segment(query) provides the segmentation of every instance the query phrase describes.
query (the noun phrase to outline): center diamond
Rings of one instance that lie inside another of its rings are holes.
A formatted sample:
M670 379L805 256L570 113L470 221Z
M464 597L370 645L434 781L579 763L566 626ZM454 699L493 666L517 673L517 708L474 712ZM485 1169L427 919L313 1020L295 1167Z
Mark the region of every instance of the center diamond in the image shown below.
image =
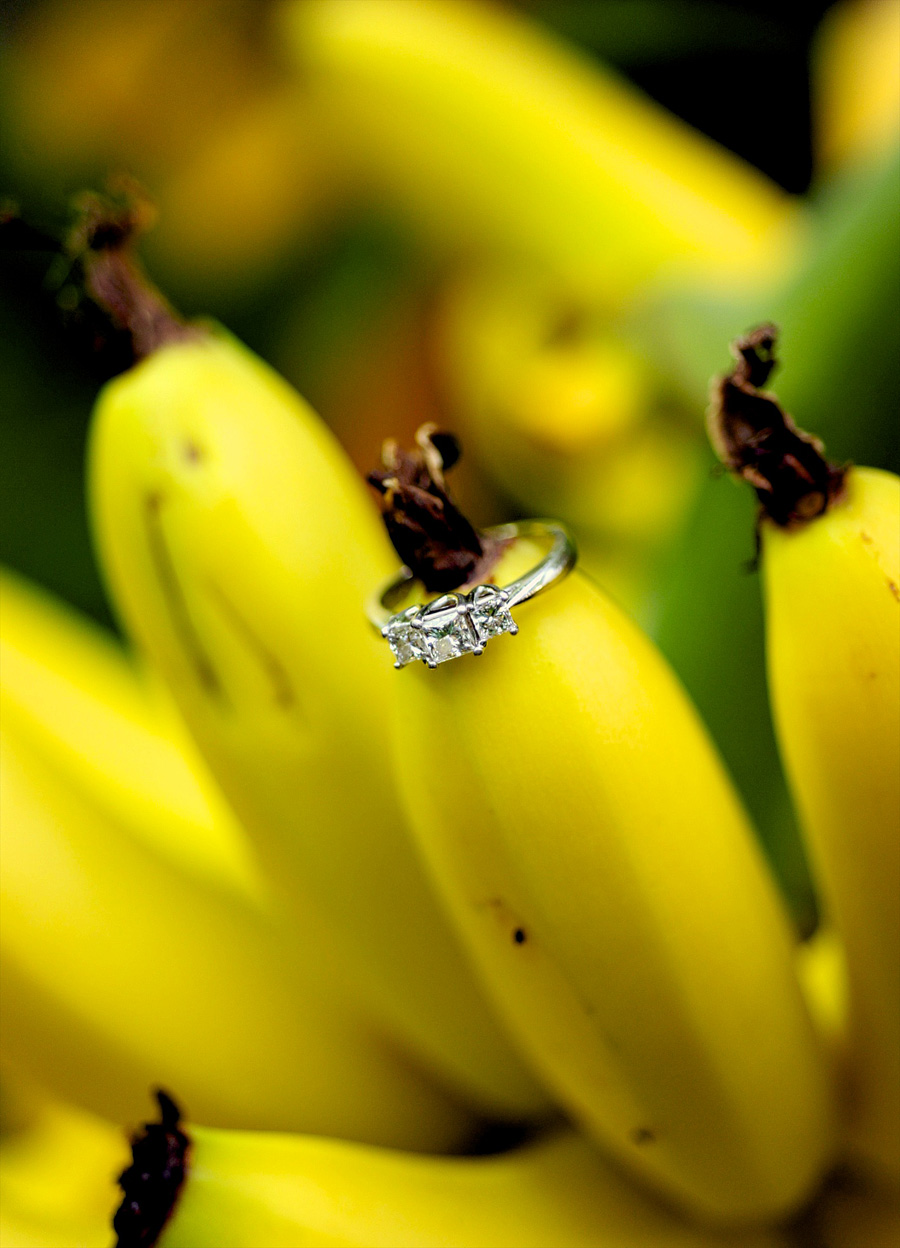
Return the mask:
M474 651L480 651L481 647L469 623L465 613L460 613L456 606L430 614L426 611L420 615L422 630L428 642L431 665L435 665Z

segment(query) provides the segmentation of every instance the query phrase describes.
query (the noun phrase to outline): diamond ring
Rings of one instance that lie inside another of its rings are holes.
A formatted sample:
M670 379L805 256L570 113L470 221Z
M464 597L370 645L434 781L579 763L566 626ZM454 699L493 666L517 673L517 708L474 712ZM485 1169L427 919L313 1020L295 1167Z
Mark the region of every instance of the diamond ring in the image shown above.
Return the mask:
M562 523L546 520L527 520L487 529L485 535L502 543L521 537L551 542L549 551L536 566L505 587L489 584L479 584L468 593L460 591L448 593L424 605L411 606L395 614L394 609L408 594L416 579L406 566L398 576L374 596L369 605L368 615L371 622L388 642L395 658L395 668L401 668L419 659L431 667L469 653L480 655L490 639L504 633L515 634L519 629L511 614L513 609L561 580L575 565L577 554L573 538Z

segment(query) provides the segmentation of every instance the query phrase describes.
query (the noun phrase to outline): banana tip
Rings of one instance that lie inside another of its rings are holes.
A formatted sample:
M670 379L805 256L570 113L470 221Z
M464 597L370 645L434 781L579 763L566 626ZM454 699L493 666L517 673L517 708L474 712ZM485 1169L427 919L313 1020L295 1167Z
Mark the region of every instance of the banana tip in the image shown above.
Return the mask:
M177 1202L187 1171L187 1156L191 1140L180 1127L181 1113L174 1099L161 1089L155 1091L160 1113L160 1122L146 1123L132 1139L132 1163L119 1177L118 1182L123 1192L123 1199L113 1218L113 1228L117 1235L115 1248L151 1248L157 1241Z
M798 427L773 394L763 389L776 365L777 327L768 323L733 341L731 350L737 362L730 373L714 381L707 423L711 445L726 468L754 487L764 515L781 527L793 527L823 514L842 493L847 467L833 464L825 457L823 442Z

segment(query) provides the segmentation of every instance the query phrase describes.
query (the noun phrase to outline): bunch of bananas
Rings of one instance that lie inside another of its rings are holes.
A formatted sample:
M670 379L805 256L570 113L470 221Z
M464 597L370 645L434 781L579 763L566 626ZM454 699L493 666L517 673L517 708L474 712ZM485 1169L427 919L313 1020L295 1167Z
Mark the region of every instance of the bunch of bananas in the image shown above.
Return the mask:
M228 0L107 5L70 6L54 40L85 47L104 87L82 115L52 54L27 95L19 163L93 159L111 142L157 171L164 223L156 261L202 291L251 283L362 193L403 219L432 265L455 264L442 290L434 345L448 398L485 471L524 511L549 510L578 526L588 565L525 610L518 640L500 639L481 660L396 672L363 607L397 563L358 473L325 424L279 375L217 324L184 324L140 276L118 231L86 243L92 293L131 332L139 362L104 387L93 416L88 469L94 536L126 646L14 575L2 574L0 1248L134 1248L894 1248L900 1235L900 480L886 471L831 465L765 388L775 357L770 326L738 341L736 366L714 388L708 431L724 465L757 491L769 701L823 916L815 936L801 941L746 811L770 806L739 795L700 716L656 645L616 602L644 611L658 584L648 553L670 536L700 477L696 392L728 325L749 323L770 300L787 328L785 388L805 369L810 409L834 383L849 320L873 336L894 293L880 240L895 218L896 168L882 148L896 134L894 62L820 127L825 162L859 157L861 131L881 135L855 219L831 232L764 178L504 8L451 0L291 0L273 6L286 71L245 61ZM870 4L841 36L888 47L897 7ZM520 537L490 574L502 586L536 564L537 545ZM688 631L695 651L710 647L712 602L695 594ZM128 108L104 71L126 48L136 97ZM41 50L32 39L11 61L15 78ZM161 1119L135 1131L155 1090ZM147 93L178 121L157 127ZM844 383L864 388L871 358ZM862 413L873 442L884 424ZM730 683L753 685L752 663Z
M814 1206L824 1243L841 1248L865 1225L893 1226L890 1193L900 1183L898 925L900 482L889 474L851 468L815 502L761 521L772 692L782 747L837 938L801 955L744 813L701 722L659 653L602 591L578 572L531 608L521 634L478 661L395 673L361 606L393 563L375 511L337 444L297 393L223 330L170 324L158 307L153 350L100 394L88 465L96 536L111 590L139 659L11 579L3 592L4 1053L24 1123L0 1164L3 1244L105 1244L127 1153L119 1127L143 1116L148 1087L162 1083L190 1112L185 1132L166 1096L162 1122L137 1140L116 1225L120 1244L254 1248L307 1244L492 1246L773 1246L790 1242L788 1226L839 1162L874 1192L833 1189ZM765 495L759 437L725 444L726 459ZM484 1122L516 1124L504 1151L471 1156ZM534 562L535 551L520 539L493 574L503 583ZM751 358L725 385L763 404ZM846 960L849 1006L835 1017L836 951Z

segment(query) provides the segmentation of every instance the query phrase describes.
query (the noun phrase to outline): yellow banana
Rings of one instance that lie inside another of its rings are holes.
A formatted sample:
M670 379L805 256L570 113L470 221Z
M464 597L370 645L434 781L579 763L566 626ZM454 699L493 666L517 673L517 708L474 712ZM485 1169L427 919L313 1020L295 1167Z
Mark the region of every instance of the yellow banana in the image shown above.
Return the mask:
M484 658L398 674L397 763L423 852L509 1025L573 1116L618 1158L674 1199L702 1216L724 1220L767 1218L794 1207L808 1195L832 1152L830 1088L795 974L793 945L782 909L737 799L691 705L650 641L577 572L521 612L519 637L494 643ZM534 562L537 552L521 543L493 575L500 585Z
M847 995L845 951L836 932L826 923L797 948L797 969L812 1015L842 1077L846 1059Z
M439 345L446 393L462 436L504 491L530 511L557 516L608 541L646 547L668 534L691 494L700 456L694 429L665 412L654 390L654 377L624 337L611 330L602 312L548 277L495 267L458 279L445 299L439 329Z
M364 600L393 564L365 489L330 434L286 383L226 334L213 332L162 348L107 386L99 401L89 457L95 528L109 581L124 618L168 682L211 769L297 913L314 914L328 933L319 937L379 1022L483 1109L517 1117L546 1109L546 1096L523 1066L487 1005L427 880L409 838L390 776L387 721L394 676L363 616Z
M192 877L256 905L264 904L265 887L244 834L216 788L162 688L98 627L6 570L0 569L0 687L5 717L51 759L57 772L88 794L110 819Z
M287 256L307 247L312 233L340 193L331 160L320 149L316 120L306 109L301 92L280 86L256 94L236 115L229 118L161 183L157 196L161 227L149 242L154 269L169 274L181 289L222 294L256 289L277 270ZM304 113L304 125L298 126L297 112Z
M813 115L818 160L827 168L860 160L896 142L900 115L900 3L896 0L846 0L828 10L816 35L813 51Z
M544 1248L787 1248L777 1232L718 1233L690 1226L634 1188L572 1131L563 1129L495 1156L440 1159L318 1137L191 1127L187 1129L186 1175L172 1214L156 1244L161 1248L298 1248L302 1245L369 1248ZM34 1120L18 1134L0 1142L0 1248L108 1248L114 1212L123 1198L114 1181L131 1162L124 1132L101 1119L40 1095ZM152 1171L145 1192L159 1177Z
M614 299L660 272L685 267L720 284L777 274L789 260L799 219L792 202L757 173L641 96L637 91L514 14L469 0L305 0L285 8L285 39L343 155L425 232L458 251L484 248L538 260L572 280L576 289L592 289Z
M271 78L229 0L193 0L189 7L170 0L132 0L127 4L85 0L76 6L57 4L28 15L8 42L2 98L9 153L19 179L45 186L70 188L93 170L126 167L155 188L169 171L196 156L210 136L240 115L242 105L260 98Z
M626 343L611 333L604 317L597 309L570 294L553 278L494 265L467 271L450 284L442 300L439 341L447 389L464 420L473 416L471 435L522 443L532 452L565 464L568 460L606 453L641 420L650 402L650 372ZM504 464L503 454L489 454L488 459ZM524 465L510 464L510 478ZM467 448L471 441L465 426Z
M9 582L4 593L2 785L3 852L0 861L3 1054L57 1092L116 1121L134 1120L152 1083L176 1086L196 1114L211 1122L259 1127L305 1129L413 1147L442 1148L458 1144L470 1127L469 1118L373 1035L371 1025L322 984L329 970L307 946L302 957L289 955L284 934L261 914L255 881L242 870L233 827L218 825L220 814L162 729L163 720L115 648L57 611L44 613L39 599ZM173 847L171 824L195 845L187 865Z
M772 1233L718 1234L685 1225L676 1215L646 1199L572 1131L559 1132L501 1155L478 1158L429 1158L317 1138L197 1128L189 1129L188 1172L172 1217L159 1239L159 1248L293 1248L303 1245L357 1248L544 1248L612 1248L774 1248L781 1238Z
M816 518L784 528L763 521L763 563L769 680L779 742L830 915L846 950L849 998L849 1042L853 1085L852 1132L857 1150L897 1182L900 1176L900 736L900 479L882 471L854 468L846 474L843 494Z
M129 1162L129 1149L124 1131L89 1113L39 1096L34 1120L10 1137L0 1138L0 1248L109 1248L112 1217L122 1197L115 1180Z

